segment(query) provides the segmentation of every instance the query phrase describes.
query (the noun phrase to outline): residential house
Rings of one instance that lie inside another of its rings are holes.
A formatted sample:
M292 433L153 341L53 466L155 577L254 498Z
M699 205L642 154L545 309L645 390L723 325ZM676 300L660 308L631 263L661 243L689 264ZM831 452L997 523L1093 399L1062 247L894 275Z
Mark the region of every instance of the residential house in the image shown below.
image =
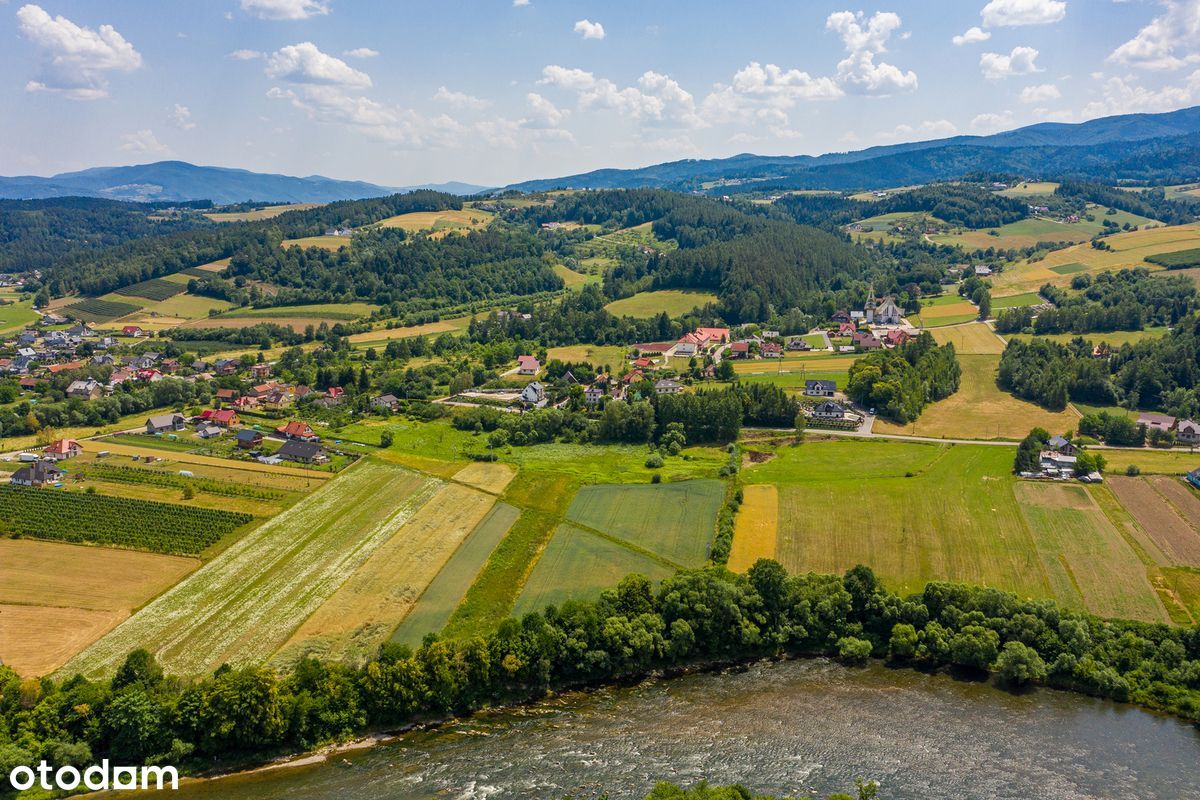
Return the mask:
M53 484L61 480L63 471L51 462L40 460L14 471L10 480L11 485L31 487L39 487L49 483Z
M788 337L786 345L788 350L803 351L807 351L812 350L812 345L802 336L791 336L793 337Z
M291 421L286 424L276 428L276 432L288 439L292 439L304 441L319 441L319 437L307 423L300 421Z
M1079 453L1079 448L1064 437L1059 435L1051 438L1048 443L1048 447L1052 450L1063 455L1070 456L1075 456Z
M317 442L289 440L281 446L275 455L285 460L303 463L326 463L330 460L324 449Z
M653 366L655 361L645 356L641 356L632 362L632 366L637 369L645 370Z
M625 374L622 378L622 382L627 385L629 385L644 380L644 374L641 370L635 369Z
M122 328L121 335L137 338L143 337L145 335L143 330L139 326L133 325L127 325Z
M760 352L763 358L782 358L783 354L783 346L774 342L763 342L760 346Z
M97 332L88 323L77 324L65 330L67 335L77 338L91 338L97 336Z
M259 399L252 397L236 397L230 404L234 409L241 410L253 409L259 406Z
M240 424L240 420L236 412L231 409L221 409L213 412L209 421L215 425L225 428L236 426Z
M882 348L882 343L872 333L855 333L851 338L854 347L861 350L876 350Z
M77 440L71 439L58 439L42 450L44 457L55 461L72 458L79 455L84 451L81 445Z
M766 339L779 339L780 335L779 331L775 330L762 330L760 334L761 338Z
M91 358L90 363L95 366L111 366L115 364L115 359L111 354L105 353L98 354L94 354Z
M676 342L671 354L678 357L691 357L695 356L703 345L707 343L707 338L698 337L695 333L688 333Z
M208 439L220 437L223 432L222 428L214 424L203 424L198 429L198 435L203 439Z
M219 359L213 364L213 373L220 376L227 376L236 374L239 366L239 361L235 359Z
M19 388L23 391L35 390L43 381L42 379L31 377L24 377L19 380Z
M238 390L230 388L218 388L215 393L215 398L218 402L225 403L229 403L235 401L239 396Z
M711 344L718 345L727 343L730 339L730 329L722 327L697 327L695 333L707 339Z
M268 382L268 383L256 385L252 387L246 392L246 396L257 398L264 398L270 394L278 388L277 382Z
M103 388L99 382L93 379L87 379L83 380L77 380L68 385L66 392L68 398L87 400L94 400L99 398L103 393Z
M812 397L833 397L836 392L836 384L834 380L810 379L805 382L804 395Z
M147 419L145 426L147 434L157 434L166 432L182 430L185 426L186 421L183 415L179 413L167 413L153 416Z
M655 383L654 387L656 395L677 394L682 392L684 387L676 381L671 379L661 379Z
M237 431L236 438L237 447L241 449L252 449L261 445L263 438L263 434L256 430L248 428L244 428Z
M400 401L395 395L388 393L371 399L370 404L372 408L379 410L395 410L399 407Z
M732 359L748 358L750 350L750 342L743 340L731 344L728 351L728 357Z
M851 314L844 310L837 310L831 317L831 321L836 324L846 323L850 323L852 320Z
M850 322L844 322L838 324L837 336L851 336L857 332L857 326Z
M135 377L133 371L122 368L113 371L110 375L108 384L111 388L117 386Z
M605 388L597 383L594 383L585 389L584 394L585 405L594 406L601 400L605 393Z
M1191 445L1200 444L1200 424L1192 420L1178 420L1176 427L1176 441L1182 444L1186 444Z
M813 418L819 420L841 420L845 418L846 414L846 408L841 404L835 401L827 400L813 406L812 413Z
M544 402L546 398L545 388L539 381L532 381L524 388L520 394L520 401L529 405L536 405Z
M989 265L978 265L974 267L974 275L981 277L986 277L991 275L993 273Z
M1175 417L1164 414L1152 412L1143 412L1138 419L1138 425L1144 425L1148 431L1159 430L1169 432L1173 431L1177 421Z
M259 363L252 365L250 371L252 380L262 380L268 378L271 373L271 365L267 363Z
M905 330L900 328L894 328L887 331L883 340L885 345L889 347L898 347L908 342L911 338L910 334Z
M539 360L535 356L529 355L520 355L517 357L518 365L517 373L521 375L535 375L540 371L541 367Z
M164 373L173 375L182 367L178 359L168 358L162 360L159 365L159 369Z
M1039 458L1039 462L1043 471L1052 473L1055 472L1062 472L1073 473L1077 460L1076 456L1059 453L1052 450L1047 450L1040 453Z

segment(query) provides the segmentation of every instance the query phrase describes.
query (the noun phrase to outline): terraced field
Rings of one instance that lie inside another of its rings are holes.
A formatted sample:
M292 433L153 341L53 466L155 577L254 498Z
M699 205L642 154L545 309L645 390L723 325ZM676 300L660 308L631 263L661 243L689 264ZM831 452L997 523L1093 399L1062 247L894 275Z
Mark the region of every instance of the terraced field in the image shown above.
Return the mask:
M182 675L204 674L223 663L240 664L265 661L291 636L295 629L338 590L431 497L438 483L393 465L368 461L349 470L285 512L257 528L171 590L163 594L67 664L62 672L109 676L131 650L143 646L153 650L167 671Z

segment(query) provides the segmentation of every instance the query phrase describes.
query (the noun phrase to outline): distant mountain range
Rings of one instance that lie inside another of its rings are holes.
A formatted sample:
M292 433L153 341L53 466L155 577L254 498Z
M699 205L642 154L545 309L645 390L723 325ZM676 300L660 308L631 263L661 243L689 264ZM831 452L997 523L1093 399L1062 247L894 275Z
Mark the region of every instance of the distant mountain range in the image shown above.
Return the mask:
M180 161L163 161L149 164L119 167L100 167L48 177L29 176L0 177L0 199L37 199L65 196L80 196L137 201L169 201L210 200L217 205L248 201L322 202L383 196L415 189L432 189L460 195L474 194L487 188L459 182L403 187L387 187L359 181L343 181L320 176L296 177L220 167L200 166Z
M1159 114L1134 114L1101 118L1078 124L1042 123L988 136L958 136L935 140L874 147L855 152L833 153L817 156L761 156L745 153L724 159L674 161L636 169L603 169L564 177L524 181L504 188L525 191L540 191L558 188L625 188L652 187L682 190L706 189L715 192L794 188L861 189L882 188L954 177L973 171L1014 171L1025 173L1086 176L1101 179L1154 180L1179 173L1180 181L1200 178L1200 106Z

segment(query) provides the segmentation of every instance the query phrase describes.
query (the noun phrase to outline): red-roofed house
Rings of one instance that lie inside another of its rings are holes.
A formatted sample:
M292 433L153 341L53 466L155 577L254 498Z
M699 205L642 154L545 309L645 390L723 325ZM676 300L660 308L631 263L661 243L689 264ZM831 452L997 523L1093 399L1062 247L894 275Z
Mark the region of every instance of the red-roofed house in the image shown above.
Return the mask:
M259 404L259 399L252 397L237 397L230 403L234 408L241 409L249 409L257 407Z
M729 357L734 359L739 358L746 358L749 354L749 342L742 341L732 343L729 349Z
M308 424L300 421L292 421L284 425L276 428L276 432L280 434L286 438L304 441L319 441L319 438Z
M330 387L325 393L326 397L333 399L339 399L343 397L345 393L343 387Z
M239 398L239 393L236 389L226 388L218 388L215 393L215 397L218 401L225 402L232 402Z
M884 338L885 344L890 347L895 347L904 344L912 338L906 330L895 328L887 331Z
M270 376L271 369L270 364L264 363L259 363L252 366L250 370L252 379L262 380Z
M74 457L80 455L83 449L79 442L73 439L59 439L43 449L43 455L55 461Z
M139 326L133 325L127 325L122 327L122 335L134 337L136 338L144 336L144 332Z
M760 353L765 358L781 358L783 355L783 348L781 344L770 342L765 342L760 345Z
M520 355L517 357L518 365L517 373L521 375L536 375L541 369L540 363L536 357L531 355Z
M229 427L238 425L240 421L235 410L230 409L216 410L211 416L210 419L212 423L221 427Z
M643 380L644 376L641 370L634 369L629 372L622 378L622 382L626 384L631 384Z
M53 364L48 367L49 374L57 374L64 372L82 368L85 364L81 361L72 361L72 362Z
M853 323L847 322L839 323L838 332L838 336L850 336L856 333L857 328Z
M720 328L698 327L695 332L703 336L713 343L718 344L724 344L730 339L730 330L727 328Z

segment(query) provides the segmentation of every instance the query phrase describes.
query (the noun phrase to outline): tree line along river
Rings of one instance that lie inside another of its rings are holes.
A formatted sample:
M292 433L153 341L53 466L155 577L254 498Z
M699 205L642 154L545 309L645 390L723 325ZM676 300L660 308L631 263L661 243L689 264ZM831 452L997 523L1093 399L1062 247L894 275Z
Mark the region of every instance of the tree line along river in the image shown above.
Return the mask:
M635 686L569 693L524 707L479 715L430 730L410 733L370 750L332 757L325 763L186 784L174 796L186 800L326 800L393 800L593 797L605 791L614 800L641 798L656 781L742 783L756 792L817 795L852 790L855 778L876 779L886 800L929 800L937 798L1200 800L1200 730L1190 724L1128 706L1049 689L1012 694L988 685L879 665L850 669L825 660L761 662L746 669L648 681Z

